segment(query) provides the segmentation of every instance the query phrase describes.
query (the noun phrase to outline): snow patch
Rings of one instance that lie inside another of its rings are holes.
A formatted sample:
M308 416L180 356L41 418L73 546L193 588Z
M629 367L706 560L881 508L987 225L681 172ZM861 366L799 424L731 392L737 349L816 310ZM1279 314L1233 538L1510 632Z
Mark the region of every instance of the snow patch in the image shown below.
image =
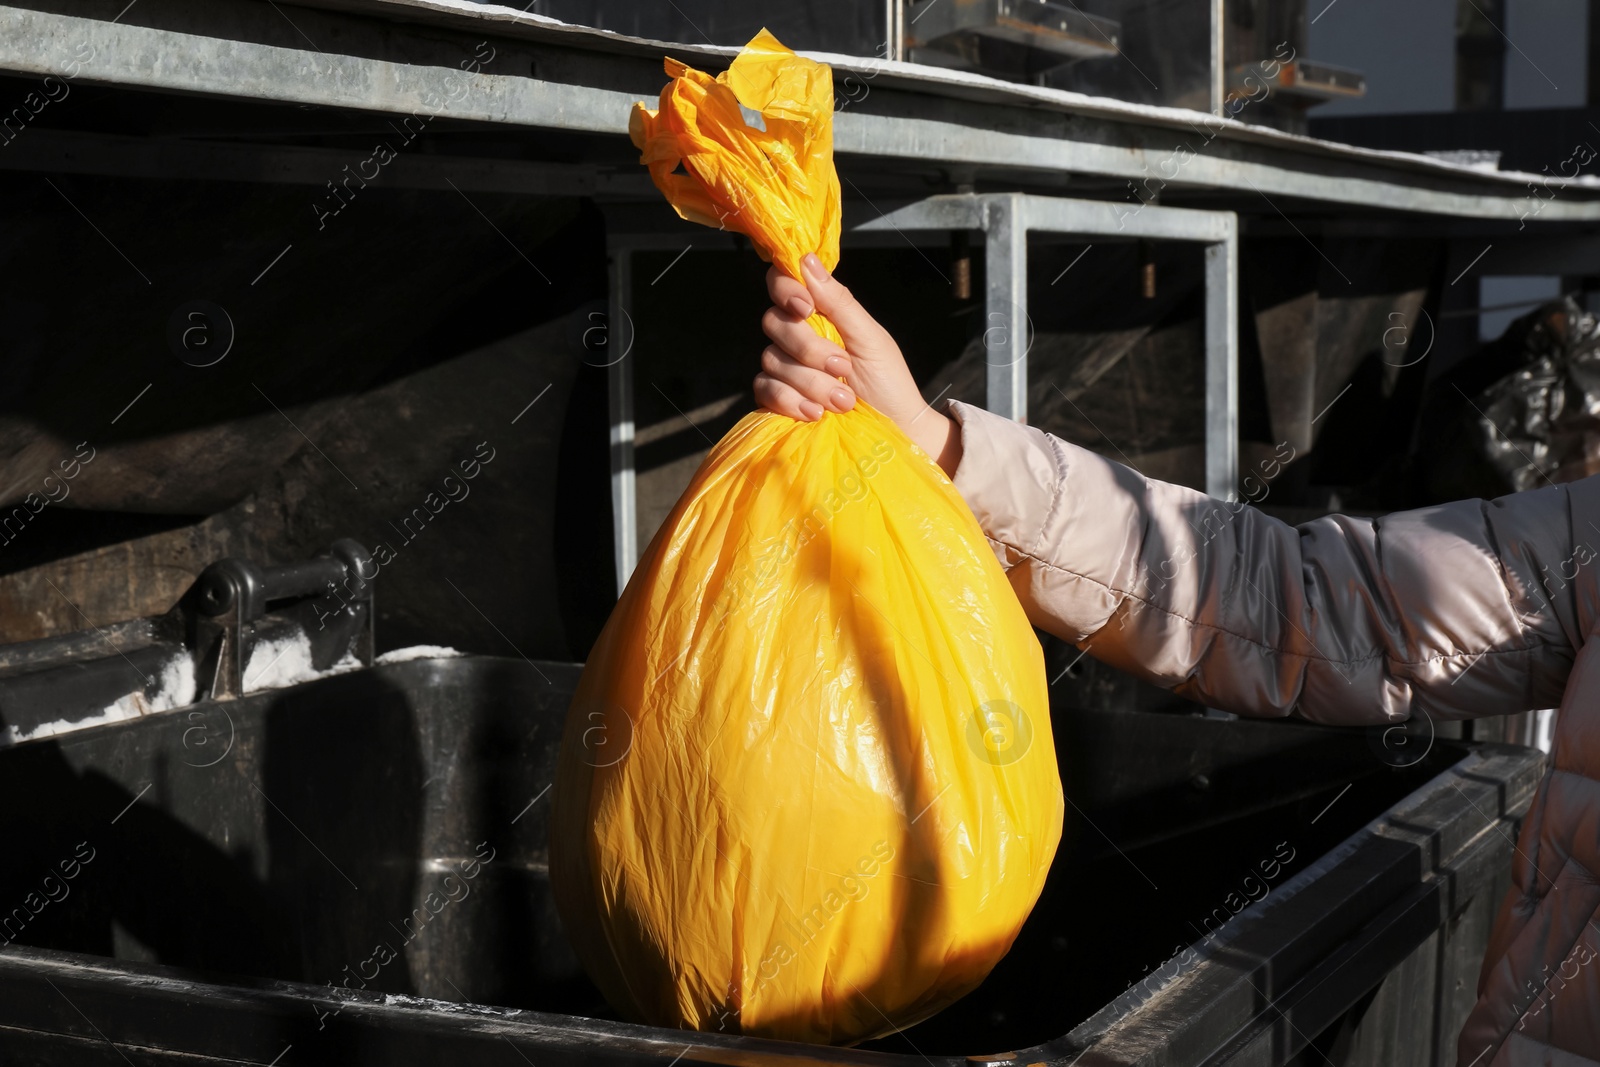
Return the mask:
M134 695L142 702L142 694L131 694L105 709L102 713L79 720L60 720L43 724L32 729L19 729L13 725L5 728L5 740L7 744L14 744L35 739L49 737L68 732L121 721L142 714L133 702Z
M323 677L362 669L365 664L348 652L330 668L320 671L312 666L311 639L302 631L296 630L289 634L261 641L253 647L243 677L243 691L247 693L266 689L285 688Z
M1422 154L1430 158L1475 170L1480 170L1491 173L1498 172L1502 151L1496 150L1461 149L1463 150L1452 150L1425 151Z
M448 647L428 645L418 645L386 652L376 657L376 663L381 664L397 663L420 659L464 657L465 653Z
M195 700L196 680L193 661L186 653L163 662L153 692L141 689L126 694L97 714L74 720L57 720L28 729L6 726L3 736L4 743L13 744L126 720L191 704Z
M173 658L163 664L160 680L160 688L150 702L150 711L163 711L188 705L194 702L197 696L197 681L193 660L187 653Z
M450 1001L442 999L399 994L385 994L383 1003L387 1006L418 1008L454 1014L468 1014L506 1017L520 1014L519 1009L507 1009L465 1001Z

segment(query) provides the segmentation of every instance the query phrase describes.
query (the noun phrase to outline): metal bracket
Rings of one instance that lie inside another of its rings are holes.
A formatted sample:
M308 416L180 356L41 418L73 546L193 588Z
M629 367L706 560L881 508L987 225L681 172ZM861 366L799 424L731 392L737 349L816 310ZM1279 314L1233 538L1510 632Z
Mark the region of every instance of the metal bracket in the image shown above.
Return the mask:
M616 585L619 597L636 566L640 550L634 447L634 363L630 358L636 333L630 311L633 295L633 253L648 250L688 251L688 247L738 249L745 238L730 231L695 232L686 237L680 220L663 204L651 204L646 211L630 211L627 205L606 205L608 268L608 303L604 331L587 331L585 337L595 336L597 344L585 343L585 348L603 358L608 377L610 470Z
M1025 423L1027 414L1027 346L1031 330L1027 307L1027 235L1030 231L1056 234L1191 241L1205 244L1206 492L1226 499L1237 484L1238 460L1237 425L1238 336L1237 323L1238 223L1235 213L1010 193L937 195L891 211L853 229L853 233L929 230L980 230L986 237L986 408Z
M1206 492L1222 499L1234 491L1238 477L1237 406L1238 352L1237 319L1238 226L1235 213L1010 193L937 195L888 212L847 232L846 239L931 230L983 232L986 239L986 311L984 335L987 409L1022 422L1027 418L1027 349L1032 336L1027 307L1027 234L1031 231L1057 234L1192 241L1205 244ZM606 353L610 400L610 463L617 587L619 594L633 572L639 554L634 456L633 366L623 345L622 354ZM632 252L648 248L677 248L682 235L675 229L655 230L613 206L608 215L609 298L607 345L631 341ZM695 241L710 244L704 234Z
M184 600L193 611L190 643L198 658L199 691L211 698L242 696L245 686L244 673L256 623L266 615L269 603L299 599L300 604L275 608L274 615L297 615L312 647L312 666L323 670L351 652L367 667L374 661L373 579L378 570L370 554L356 541L344 538L333 543L327 554L306 561L267 568L231 557L207 567Z

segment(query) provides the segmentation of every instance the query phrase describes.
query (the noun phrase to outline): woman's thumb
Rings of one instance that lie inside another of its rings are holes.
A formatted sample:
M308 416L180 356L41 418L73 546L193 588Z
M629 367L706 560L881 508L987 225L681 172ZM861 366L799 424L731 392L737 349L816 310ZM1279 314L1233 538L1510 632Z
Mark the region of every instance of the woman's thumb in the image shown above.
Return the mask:
M814 252L802 258L801 266L805 276L804 281L818 311L827 317L838 330L845 342L845 347L855 356L875 356L888 338L886 332L854 297L849 289L831 275Z

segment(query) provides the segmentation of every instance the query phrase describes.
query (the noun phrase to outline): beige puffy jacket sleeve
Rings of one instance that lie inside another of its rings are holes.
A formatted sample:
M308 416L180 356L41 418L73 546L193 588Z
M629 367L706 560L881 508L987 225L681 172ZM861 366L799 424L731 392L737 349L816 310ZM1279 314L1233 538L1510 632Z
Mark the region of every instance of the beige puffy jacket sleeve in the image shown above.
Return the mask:
M953 480L977 517L1034 626L1084 647L1101 660L1213 707L1253 716L1300 715L1319 722L1358 724L1404 720L1416 704L1433 717L1457 718L1558 706L1574 656L1595 623L1600 539L1600 477L1488 501L1468 501L1370 519L1330 516L1295 528L1252 508L1144 477L1085 449L963 403L951 402L948 410L961 428L963 454Z

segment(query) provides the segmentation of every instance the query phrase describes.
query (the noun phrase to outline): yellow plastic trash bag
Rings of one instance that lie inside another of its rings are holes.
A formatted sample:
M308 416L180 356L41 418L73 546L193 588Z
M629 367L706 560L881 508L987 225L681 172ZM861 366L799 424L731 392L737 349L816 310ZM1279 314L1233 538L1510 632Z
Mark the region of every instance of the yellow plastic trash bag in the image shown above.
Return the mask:
M664 1026L846 1044L915 1024L975 988L1009 948L1040 892L1060 837L1062 809L1040 646L968 507L938 466L883 416L861 403L811 424L764 412L747 415L713 450L643 556L588 660L567 719L554 798L550 864L558 908L579 957L613 1006L628 1018ZM829 134L832 101L829 68L792 55L764 31L718 80L671 62L659 113L636 111L633 132L657 180L685 216L739 230L789 270L812 247L836 258L839 213ZM739 103L764 118L766 132L746 124ZM680 154L690 178L670 174Z

